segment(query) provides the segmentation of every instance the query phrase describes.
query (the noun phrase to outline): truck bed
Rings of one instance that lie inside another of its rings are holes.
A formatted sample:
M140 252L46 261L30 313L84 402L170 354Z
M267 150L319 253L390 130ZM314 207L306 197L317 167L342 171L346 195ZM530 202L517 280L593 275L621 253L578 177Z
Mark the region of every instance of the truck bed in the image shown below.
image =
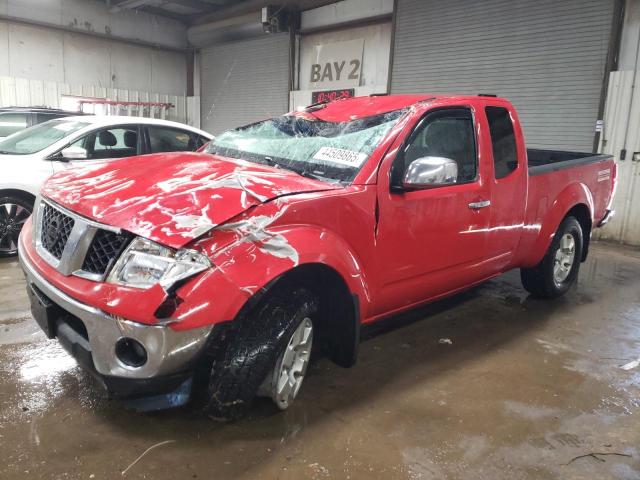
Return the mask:
M537 149L527 149L529 172L529 177L567 168L610 160L611 156L607 155L579 152L564 151Z
M525 266L533 266L541 259L547 246L544 241L542 250L535 246L540 238L551 238L560 219L549 220L559 208L561 211L564 207L558 205L570 204L586 191L588 198L585 202L591 210L593 225L597 225L605 216L612 196L616 172L612 155L596 155L588 153L532 149L528 149L529 172L528 198L525 216L525 225L529 226L523 234L520 248L531 262ZM545 225L555 225L552 230L542 231ZM535 254L530 253L535 250Z

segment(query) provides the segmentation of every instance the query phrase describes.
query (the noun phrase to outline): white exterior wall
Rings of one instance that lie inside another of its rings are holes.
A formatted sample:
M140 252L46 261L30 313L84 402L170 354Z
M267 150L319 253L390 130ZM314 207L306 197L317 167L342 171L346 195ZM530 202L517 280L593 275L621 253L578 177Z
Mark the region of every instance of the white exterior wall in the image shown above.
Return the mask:
M289 108L293 109L311 104L313 90L310 84L311 66L317 59L318 46L344 41L364 39L364 48L362 58L362 67L359 86L355 87L355 96L387 92L388 84L389 60L392 32L391 20L362 26L342 26L347 22L362 22L390 15L393 11L393 0L345 0L344 1L303 12L301 22L303 33L300 39L298 73L298 89L291 92ZM326 29L317 33L304 34L305 30Z
M70 99L65 99L63 95L106 98L116 101L171 103L175 107L168 109L157 107L122 106L109 108L111 114L160 118L185 123L196 127L200 127L199 108L199 97L186 97L179 95L172 95L129 89L108 88L91 85L72 85L57 82L0 76L0 105L25 106L45 106L73 110L77 108L77 103ZM86 113L92 113L87 105Z
M301 90L309 89L311 66L316 60L316 46L357 39L364 39L364 50L362 60L362 70L360 87L365 87L382 89L383 94L386 90L388 75L389 59L391 36L391 22L367 26L348 28L303 36L300 43L299 85Z
M117 11L109 11L106 2L95 0L0 0L0 16L8 17L60 27L68 28L129 40L134 40L172 48L187 48L186 31L186 26L177 21L145 13L124 9Z
M0 76L95 87L136 90L172 95L184 95L186 90L186 54L174 50L187 48L186 26L176 21L132 10L109 11L105 2L94 0L0 0Z
M614 155L618 168L618 182L616 194L612 207L617 214L605 228L596 230L596 237L621 242L632 245L640 246L640 86L640 0L627 0L624 24L622 34L618 70L611 73L604 120L604 129L600 148L602 152ZM622 149L626 150L626 158L622 161L620 153Z
M79 34L65 32L44 27L38 27L0 20L0 76L6 76L81 85L93 85L99 87L152 91L164 94L184 95L186 88L186 58L185 54Z

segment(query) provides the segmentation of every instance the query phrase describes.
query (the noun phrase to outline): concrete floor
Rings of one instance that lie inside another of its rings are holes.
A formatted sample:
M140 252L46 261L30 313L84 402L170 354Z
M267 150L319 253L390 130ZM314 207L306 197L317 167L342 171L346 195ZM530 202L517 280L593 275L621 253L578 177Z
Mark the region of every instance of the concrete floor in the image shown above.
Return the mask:
M292 410L277 414L268 402L258 402L249 418L233 424L219 424L185 409L145 415L124 410L119 403L105 399L98 387L54 341L47 341L29 316L22 275L15 261L0 262L0 478L110 479L123 478L184 479L330 478L351 479L511 479L640 479L640 367L625 370L619 367L640 357L640 251L599 244L593 247L589 261L582 266L579 287L557 302L528 299L515 271L468 293L394 319L396 326L370 336L362 342L358 366L345 371L322 359L313 368ZM139 460L122 475L123 471L150 447L166 440Z

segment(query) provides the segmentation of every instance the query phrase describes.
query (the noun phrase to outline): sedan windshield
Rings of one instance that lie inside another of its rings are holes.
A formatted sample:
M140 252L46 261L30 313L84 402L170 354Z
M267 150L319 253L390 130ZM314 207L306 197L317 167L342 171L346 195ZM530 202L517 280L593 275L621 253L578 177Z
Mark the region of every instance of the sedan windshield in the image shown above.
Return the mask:
M10 136L0 142L0 154L12 154L19 155L32 154L40 151L90 124L86 122L60 119L46 122L21 131Z
M350 182L391 129L406 110L397 110L391 112L344 122L330 122L319 119L309 112L278 117L225 132L213 140L205 150L210 153L261 163L292 170L302 175L332 182Z

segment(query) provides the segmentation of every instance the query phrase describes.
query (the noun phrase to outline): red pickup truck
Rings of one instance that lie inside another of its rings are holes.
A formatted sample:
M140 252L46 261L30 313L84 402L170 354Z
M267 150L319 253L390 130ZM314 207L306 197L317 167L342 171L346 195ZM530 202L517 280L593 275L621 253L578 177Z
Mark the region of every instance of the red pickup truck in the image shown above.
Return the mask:
M586 258L592 229L608 221L617 168L610 156L546 150L527 150L516 111L508 101L490 96L397 95L364 97L325 103L226 132L211 142L204 153L182 153L142 156L57 174L43 186L35 214L23 229L19 244L20 262L26 274L33 315L50 338L55 337L116 396L135 400L139 408L178 405L197 395L212 414L233 419L244 413L256 395L271 397L280 408L288 408L300 388L312 353L322 352L341 366L351 366L356 361L361 325L464 290L514 268L520 268L523 285L533 295L550 298L564 294L576 281L580 264Z

